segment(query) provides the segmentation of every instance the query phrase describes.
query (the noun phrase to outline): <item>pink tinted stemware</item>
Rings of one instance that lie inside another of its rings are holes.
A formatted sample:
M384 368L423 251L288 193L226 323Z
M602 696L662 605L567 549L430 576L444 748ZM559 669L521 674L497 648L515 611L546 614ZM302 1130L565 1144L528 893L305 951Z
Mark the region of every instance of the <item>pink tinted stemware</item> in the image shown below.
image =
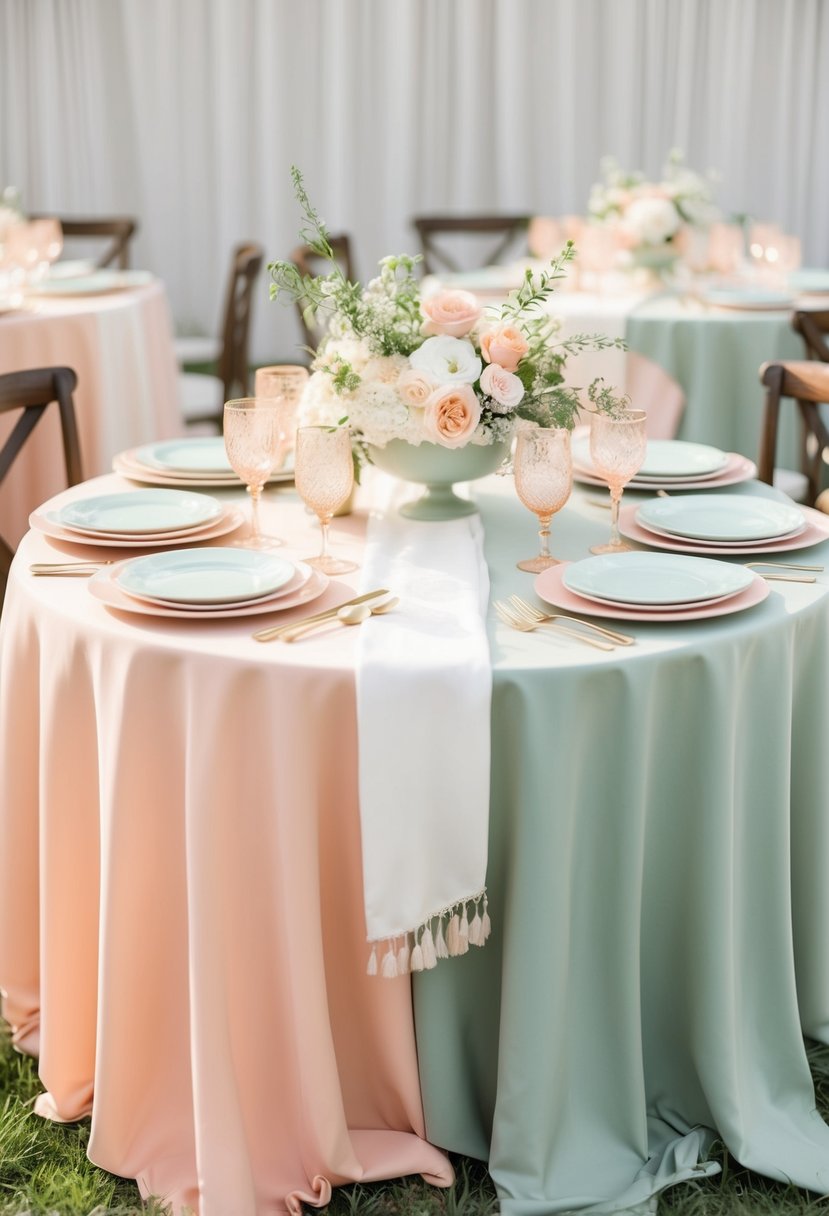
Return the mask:
M296 435L295 464L295 484L300 497L316 514L320 522L322 534L320 554L305 559L307 563L326 574L333 575L350 572L358 568L357 564L350 560L333 557L328 553L328 532L332 517L348 498L353 488L353 462L350 430L346 427L307 426L298 428Z
M252 510L251 531L247 539L236 543L244 548L269 549L283 544L279 538L262 534L259 523L259 504L264 487L274 469L282 464L285 450L284 425L284 407L280 401L263 398L241 398L225 402L223 424L224 442L230 465L246 486L251 497Z
M646 414L641 410L624 410L610 414L596 413L591 416L590 455L596 473L608 483L611 496L611 534L609 543L590 547L593 554L615 553L627 551L633 548L621 539L618 526L619 510L624 487L641 467L645 460L647 441L645 426Z
M552 516L564 506L572 491L572 465L569 430L561 428L527 428L519 432L513 463L516 490L521 503L538 516L540 548L538 556L518 561L517 568L529 572L540 572L560 561L549 553L550 524Z

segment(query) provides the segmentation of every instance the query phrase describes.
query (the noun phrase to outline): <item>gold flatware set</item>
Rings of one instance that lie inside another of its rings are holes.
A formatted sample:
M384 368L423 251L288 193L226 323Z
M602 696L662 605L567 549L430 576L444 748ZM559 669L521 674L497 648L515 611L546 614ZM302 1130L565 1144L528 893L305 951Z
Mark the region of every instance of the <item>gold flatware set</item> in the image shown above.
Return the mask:
M504 623L521 632L531 632L546 625L553 625L558 633L605 651L615 650L619 646L628 646L634 644L635 638L562 613L545 613L518 596L512 596L506 601L494 601L495 612Z
M275 640L291 642L323 625L339 622L346 625L359 624L369 616L382 614L393 608L400 601L386 589L378 589L354 598L334 608L312 615L300 621L271 627L257 632L252 635L254 639L260 642L269 642ZM349 610L363 606L367 611L352 614Z

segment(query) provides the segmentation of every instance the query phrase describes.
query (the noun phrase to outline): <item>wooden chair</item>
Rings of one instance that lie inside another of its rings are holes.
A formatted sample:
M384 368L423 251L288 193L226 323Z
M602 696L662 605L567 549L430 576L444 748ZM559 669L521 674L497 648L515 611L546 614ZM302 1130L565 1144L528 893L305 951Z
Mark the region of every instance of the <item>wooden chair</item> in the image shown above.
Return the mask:
M293 250L289 259L303 276L313 276L326 271L327 263L307 245L300 245ZM349 236L344 234L329 235L329 241L337 262L343 270L348 281L354 283L356 275L352 254L351 242ZM324 334L324 323L308 325L302 305L298 300L296 305L305 345L315 351Z
M138 229L137 220L127 217L71 218L58 217L65 239L88 239L93 240L104 239L108 242L96 259L96 264L100 269L116 264L122 270L130 267L130 243ZM48 218L44 215L30 215L30 219Z
M817 310L813 311L795 311L792 317L792 327L803 339L807 358L829 363L829 310Z
M77 427L72 395L77 382L76 372L66 367L51 367L10 373L0 375L0 414L21 410L20 415L0 450L0 484L5 479L21 449L49 405L55 401L59 409L64 457L69 487L83 480ZM14 552L7 542L0 536L0 604Z
M496 265L516 242L522 241L521 253L526 253L526 235L530 220L528 215L491 214L474 216L448 215L417 216L412 221L420 239L424 273L457 273L462 269L452 255L435 238L449 239L455 247L458 243L457 238L463 238L464 245L473 245L480 256L480 239L499 238L483 258L477 257L477 268Z
M819 410L819 404L829 401L829 366L815 361L766 362L760 370L760 381L766 388L765 409L758 466L758 477L769 484L774 484L776 445L781 398L792 398L798 408L803 428L803 471L808 483L807 500L810 505L816 501L820 488L824 449L829 449L829 430Z
M180 402L185 425L207 424L216 426L221 434L224 401L249 395L249 338L254 286L264 261L264 248L253 242L245 242L234 248L225 297L220 350L214 374L184 372L179 378Z

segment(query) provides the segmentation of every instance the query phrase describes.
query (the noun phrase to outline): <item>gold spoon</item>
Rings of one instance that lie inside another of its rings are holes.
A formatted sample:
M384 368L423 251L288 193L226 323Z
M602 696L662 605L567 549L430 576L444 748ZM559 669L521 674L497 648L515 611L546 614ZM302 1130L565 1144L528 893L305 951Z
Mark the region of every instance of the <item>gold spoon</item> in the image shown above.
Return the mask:
M336 617L323 622L319 622L297 632L283 634L280 640L287 642L292 642L309 633L318 626L326 625L336 621L346 626L353 626L361 624L371 616L384 614L394 608L399 602L399 597L389 596L388 598L375 602L349 605L345 605L338 610Z

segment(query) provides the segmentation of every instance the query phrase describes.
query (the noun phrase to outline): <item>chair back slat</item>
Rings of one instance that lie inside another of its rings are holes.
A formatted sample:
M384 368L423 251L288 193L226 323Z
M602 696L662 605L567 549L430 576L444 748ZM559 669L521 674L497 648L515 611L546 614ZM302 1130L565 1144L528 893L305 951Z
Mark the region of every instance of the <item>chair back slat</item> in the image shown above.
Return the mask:
M249 395L249 337L254 285L264 263L264 249L256 243L243 243L234 250L231 271L226 291L222 333L222 348L218 363L218 375L223 384L224 400Z
M68 367L53 367L9 373L0 376L0 414L23 410L0 450L0 484L5 479L23 446L50 404L56 403L59 411L63 449L68 485L75 485L83 480L78 432L73 401L73 393L77 383L76 373ZM0 536L0 573L7 574L13 555L13 549Z
M65 239L106 240L106 244L96 258L97 268L104 268L117 264L118 269L128 269L130 265L130 244L138 229L138 222L130 217L103 217L87 218L58 216ZM52 218L44 213L30 215L29 219Z
M420 240L424 271L428 274L444 272L456 273L461 269L455 256L440 242L458 237L471 238L501 237L494 245L490 245L484 257L478 256L476 268L496 265L510 247L523 239L523 248L519 252L526 253L526 234L531 218L527 215L491 214L487 215L440 215L418 216L412 221Z
M792 316L792 327L803 339L807 359L812 359L824 362L829 362L829 310L816 310L812 311L798 310Z
M787 398L793 400L800 415L802 426L801 468L808 481L810 505L814 503L820 492L825 449L829 448L829 431L818 406L829 401L829 364L816 361L767 362L760 368L760 380L766 389L764 415L758 464L758 478L773 485L778 428L781 400Z

